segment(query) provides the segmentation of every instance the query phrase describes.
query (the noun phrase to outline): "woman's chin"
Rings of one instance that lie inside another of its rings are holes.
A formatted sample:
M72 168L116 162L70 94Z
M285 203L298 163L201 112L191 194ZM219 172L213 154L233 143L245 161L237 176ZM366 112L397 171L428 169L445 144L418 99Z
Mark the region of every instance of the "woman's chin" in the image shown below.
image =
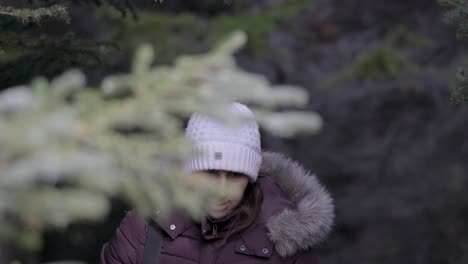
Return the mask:
M214 214L209 214L209 217L213 219L219 219L228 214L224 214L216 213Z
M226 206L221 206L214 208L213 208L208 212L208 216L214 219L218 219L223 217L227 215L231 212L231 208L229 206L225 205Z

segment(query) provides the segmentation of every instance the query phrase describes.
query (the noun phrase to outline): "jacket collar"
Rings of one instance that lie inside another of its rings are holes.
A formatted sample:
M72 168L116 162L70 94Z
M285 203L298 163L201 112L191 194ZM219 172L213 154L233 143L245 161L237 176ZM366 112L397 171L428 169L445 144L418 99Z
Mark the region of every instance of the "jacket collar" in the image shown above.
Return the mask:
M240 238L234 242L235 252L248 255L254 255L258 257L267 258L271 256L273 249L274 243L268 238L267 231L264 224L254 224L240 234Z
M173 240L186 230L194 226L195 222L182 210L176 209L171 212L168 216L163 218L161 217L153 217L153 219L158 225L161 228L167 233L172 240Z
M203 237L207 240L210 240L224 237L226 234L228 225L233 221L233 217L239 212L240 209L241 208L237 207L228 215L220 219L212 219L209 217L204 217L201 222L202 233Z

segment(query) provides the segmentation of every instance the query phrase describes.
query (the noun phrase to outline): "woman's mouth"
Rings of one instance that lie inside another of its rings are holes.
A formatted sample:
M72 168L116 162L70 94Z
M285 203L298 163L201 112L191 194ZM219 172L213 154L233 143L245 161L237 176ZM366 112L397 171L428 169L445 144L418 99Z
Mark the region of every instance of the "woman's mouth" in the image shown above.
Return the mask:
M229 204L230 201L226 201L221 203L218 205L223 207Z

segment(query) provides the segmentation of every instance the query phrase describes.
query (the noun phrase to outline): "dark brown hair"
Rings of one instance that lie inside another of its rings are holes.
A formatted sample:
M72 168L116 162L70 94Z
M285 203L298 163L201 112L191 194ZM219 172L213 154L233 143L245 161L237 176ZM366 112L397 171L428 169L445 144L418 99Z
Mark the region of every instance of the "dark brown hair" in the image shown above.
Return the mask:
M243 198L240 205L239 212L234 216L232 221L227 227L227 232L223 239L218 242L216 242L215 247L218 249L224 246L231 237L236 234L247 228L254 222L258 215L260 211L263 200L263 194L258 184L249 182L246 187Z

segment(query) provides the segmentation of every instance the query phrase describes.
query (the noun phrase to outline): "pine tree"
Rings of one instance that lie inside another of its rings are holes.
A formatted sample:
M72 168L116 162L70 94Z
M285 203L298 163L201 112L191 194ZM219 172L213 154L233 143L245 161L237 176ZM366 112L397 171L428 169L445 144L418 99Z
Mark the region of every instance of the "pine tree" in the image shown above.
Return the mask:
M439 0L439 4L450 7L450 10L445 13L444 20L449 23L453 23L457 24L457 37L461 39L468 39L468 0ZM457 74L457 83L455 88L453 92L453 98L460 102L468 103L468 68L464 67L459 67Z
M262 127L279 136L290 136L295 133L317 131L321 126L321 119L316 113L297 111L271 112L277 106L302 107L307 101L307 92L301 88L290 86L271 86L263 76L245 72L236 65L232 54L246 42L246 33L236 32L227 40L205 55L179 57L172 66L152 66L154 52L150 46L143 46L137 53L130 73L106 77L99 88L86 88L84 75L80 71L71 70L49 82L45 79L37 79L32 82L31 87L21 86L5 90L0 96L0 143L2 147L0 157L0 241L14 241L32 250L40 246L41 232L48 227L64 227L76 220L94 220L103 217L109 209L109 202L112 197L119 197L129 203L143 215L152 216L157 208L164 215L173 207L185 208L194 216L200 216L202 202L208 196L218 195L218 191L207 183L205 177L190 177L182 168L182 160L191 149L184 136L183 123L193 111L202 112L225 121L234 127L243 120L230 115L228 111L216 111L234 100L249 104Z
M38 24L45 18L52 18L67 22L69 22L69 18L68 13L65 7L61 5L53 5L48 7L34 8L36 9L26 8L17 8L9 6L4 6L0 5L0 16L8 16L18 20L23 24L30 23L34 23ZM6 53L1 49L0 45L0 53Z
M133 17L137 17L136 10L131 0L72 0L64 1L30 0L21 0L17 1L1 1L0 6L0 27L2 31L0 35L0 73L0 90L12 85L26 82L33 76L41 75L46 76L55 76L67 68L74 67L92 67L103 64L101 51L103 47L108 49L113 47L110 43L88 41L78 38L71 32L61 36L52 35L47 32L47 26L67 24L71 21L67 10L72 3L88 3L94 5L108 4L119 10L124 15L130 13Z

